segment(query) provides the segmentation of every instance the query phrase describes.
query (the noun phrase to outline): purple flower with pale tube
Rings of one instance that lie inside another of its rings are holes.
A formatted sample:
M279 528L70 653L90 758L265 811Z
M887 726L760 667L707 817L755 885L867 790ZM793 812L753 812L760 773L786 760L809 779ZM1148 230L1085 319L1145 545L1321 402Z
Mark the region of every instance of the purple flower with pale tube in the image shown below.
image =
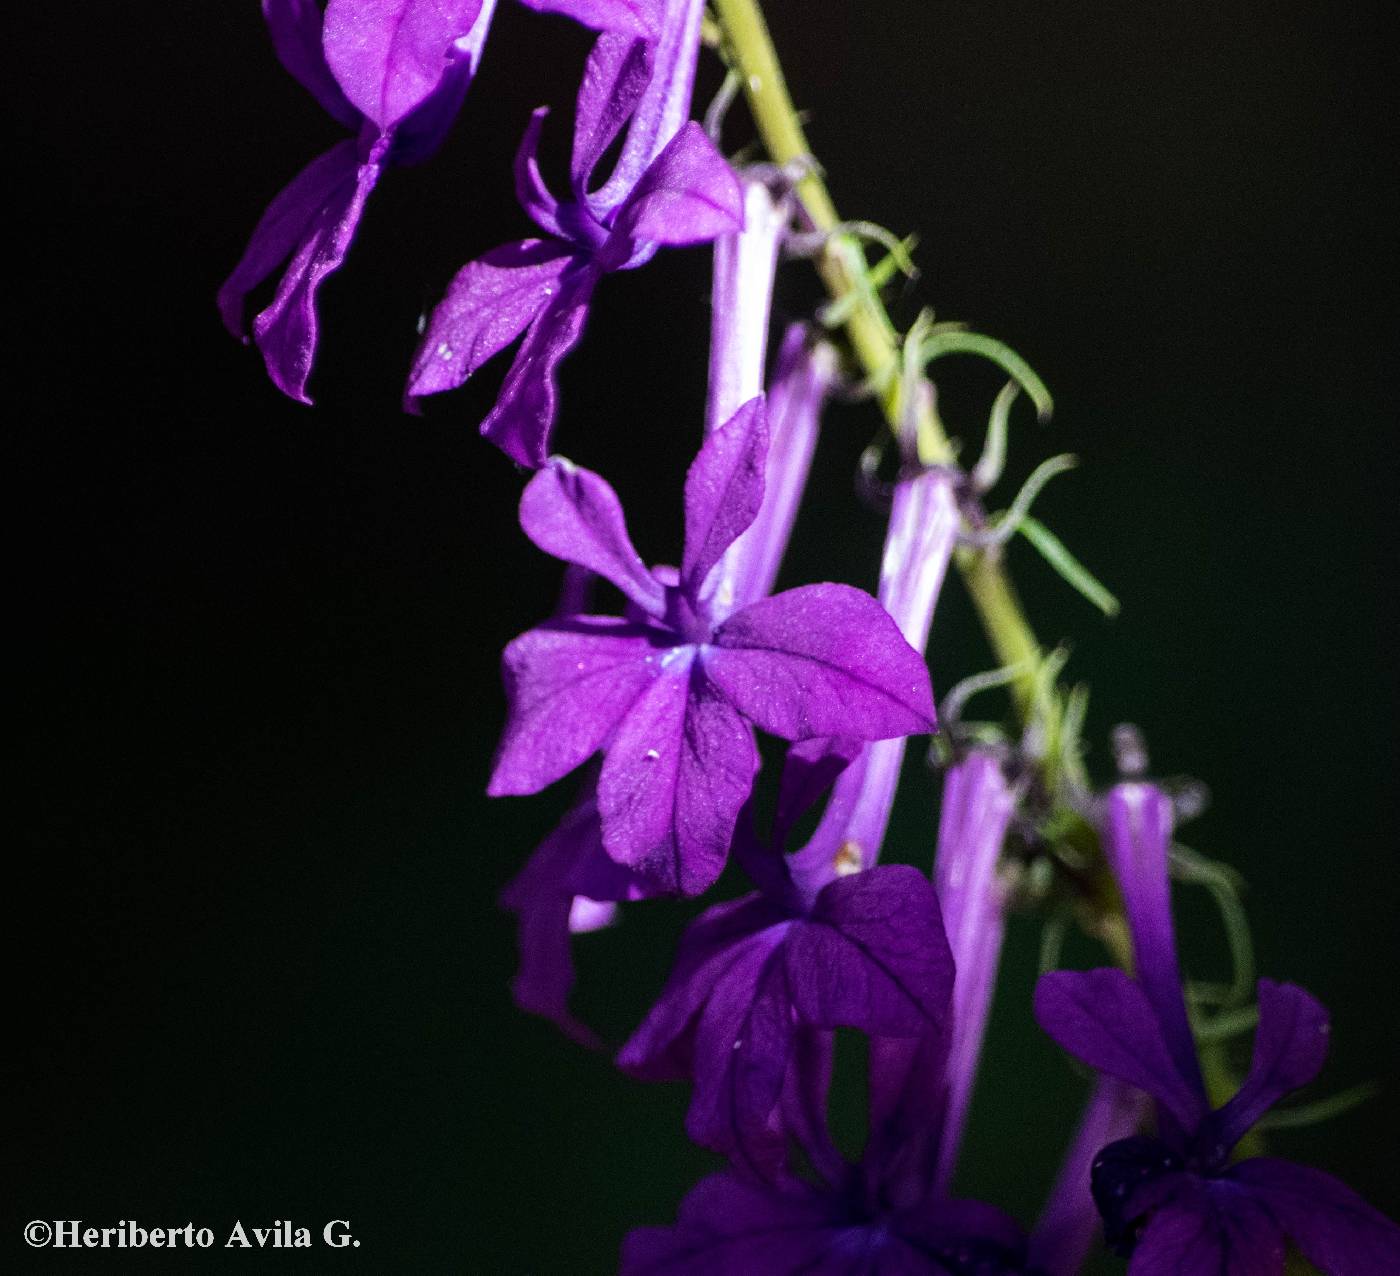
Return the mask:
M830 1041L815 1033L807 1056L790 1069L772 1113L748 1128L736 1149L742 1168L766 1170L766 1177L732 1171L706 1179L686 1198L674 1227L636 1229L623 1245L623 1276L697 1276L722 1270L787 1276L818 1271L835 1276L872 1272L935 1276L1031 1276L1025 1237L1012 1218L980 1202L950 1199L939 1176L942 1139L957 1136L948 1123L949 1045L959 1032L951 969L960 954L948 946L933 902L935 931L895 922L867 949L870 961L884 966L894 953L921 951L938 962L937 1003L919 1031L872 1040L870 1079L870 1135L861 1164L848 1165L829 1140L824 1117ZM750 1078L731 1058L771 1054L778 1014L764 1018L754 1046L750 1021L730 1022L735 1004L760 1003L743 964L748 954L725 932L742 910L773 906L760 896L747 904L720 906L698 924L660 1007L627 1050L643 1045L652 1065L664 1067L680 1048L693 1052L698 1095L690 1113L692 1135L704 1085L718 1066L722 1079L747 1097ZM940 830L940 855L962 867L960 908L967 919L980 914L972 898L988 889L1012 803L999 765L980 755L954 772ZM908 866L883 866L835 877L817 896L819 906L830 894L880 882L911 900L933 895L926 878ZM796 1138L823 1182L808 1183L775 1170L781 1132ZM820 780L800 754L778 811L790 811ZM682 992L694 992L704 970L694 954L708 948L708 966L720 968L703 1007L697 1012ZM958 931L970 962L980 960L981 940L971 923ZM800 1044L799 1027L811 1027L798 1013L788 1015L790 1041ZM814 983L838 974L831 969L798 972ZM769 1062L766 1094L773 1094L775 1062ZM721 943L699 933L707 923ZM976 1016L975 998L960 1003ZM968 1031L980 1034L980 1019Z
M753 522L762 502L768 439L763 402L755 399L707 439L688 472L685 487L685 539L681 565L674 577L648 570L630 543L617 496L601 477L557 458L530 481L521 500L521 528L546 553L590 569L616 585L632 604L629 619L583 615L548 623L513 640L502 660L510 713L488 790L493 795L536 793L603 750L597 799L608 855L670 890L696 894L714 881L724 864L740 807L749 795L758 761L752 727L792 741L842 732L866 740L929 731L934 722L926 665L876 600L846 584L810 585L754 602L717 623L704 601L707 577L736 538Z
M1120 885L1132 933L1137 979L1113 969L1046 974L1037 987L1035 1009L1040 1025L1066 1050L1097 1070L1149 1094L1158 1105L1158 1135L1125 1138L1102 1149L1092 1165L1092 1186L1109 1242L1131 1257L1130 1276L1162 1276L1187 1271L1205 1276L1276 1276L1284 1270L1288 1240L1329 1276L1370 1276L1400 1272L1400 1230L1330 1174L1264 1156L1232 1163L1231 1151L1272 1105L1317 1077L1327 1055L1329 1018L1323 1005L1298 986L1261 978L1258 985L1259 1016L1250 1071L1233 1099L1212 1111L1200 1071L1180 983L1169 904L1167 862L1173 816L1169 797L1149 783L1125 783L1108 794L1104 824L1104 846Z
M595 286L606 273L636 268L652 258L659 246L700 244L743 225L742 194L738 179L697 123L687 123L703 0L667 0L657 44L609 33L600 37L590 55L578 97L570 172L572 199L558 201L544 185L535 158L547 110L536 111L515 162L517 191L523 207L546 236L501 246L461 269L431 316L408 379L407 402L457 387L490 359L524 335L495 405L480 430L518 463L537 469L546 461L556 413L558 365L581 338ZM595 168L630 117L627 135L611 177L595 189Z
M497 0L330 0L323 12L316 0L263 0L263 11L279 60L337 122L356 133L314 160L273 199L257 225L242 258L220 289L218 303L225 325L233 335L246 339L244 311L247 293L287 263L271 303L254 318L253 334L275 385L292 398L309 403L306 388L318 341L317 294L321 285L344 261L368 198L386 167L423 162L439 147L478 68ZM656 33L655 0L523 0L530 8L572 16L583 24L643 37Z
M571 937L610 924L620 903L651 897L658 889L647 878L611 860L604 849L596 795L596 774L585 782L583 797L539 847L502 895L502 904L519 916L520 969L511 986L518 1006L555 1021L566 1033L583 1043L597 1046L597 1038L567 1009L574 978ZM793 325L782 341L768 398L771 431L763 497L758 515L721 560L728 565L738 550L743 556L734 578L744 585L744 603L767 596L772 586L805 482L818 428L821 408L834 377L834 352L826 344L812 341L802 325ZM587 594L578 581L590 573L570 567L558 613L565 616L585 612Z

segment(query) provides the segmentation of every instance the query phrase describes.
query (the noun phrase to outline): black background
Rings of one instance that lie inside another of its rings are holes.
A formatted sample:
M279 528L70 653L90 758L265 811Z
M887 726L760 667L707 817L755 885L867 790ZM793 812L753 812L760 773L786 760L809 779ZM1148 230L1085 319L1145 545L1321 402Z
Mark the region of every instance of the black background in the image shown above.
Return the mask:
M284 401L217 323L212 298L268 197L338 132L276 63L250 2L25 11L9 61L8 436L16 518L17 866L15 1223L1 1243L18 1269L113 1270L120 1255L31 1253L17 1234L27 1218L229 1226L350 1218L362 1249L312 1255L314 1269L603 1273L630 1224L662 1220L710 1161L683 1141L684 1090L633 1085L508 1004L513 935L494 898L567 796L488 803L481 794L502 712L495 653L550 608L558 572L525 544L512 519L520 478L475 432L500 370L410 420L396 406L418 316L460 263L528 230L509 193L509 159L531 106L554 102L562 140L586 38L504 1L481 74L449 143L430 166L391 174L374 197L348 266L326 289L314 411ZM1039 512L1123 598L1123 616L1107 624L1020 546L1012 565L1043 637L1074 639L1072 673L1092 681L1096 767L1112 721L1140 722L1161 770L1205 779L1216 804L1184 837L1246 873L1262 970L1305 983L1333 1006L1335 1047L1318 1094L1370 1078L1393 1081L1397 1054L1394 583L1394 112L1378 5L1199 0L1163 5L772 1L774 33L842 209L921 236L919 301L1006 338L1030 359L1058 396L1054 426L1015 425L1011 481L1054 450L1080 453L1084 467L1046 492ZM582 351L568 364L559 448L615 481L645 557L675 560L680 478L700 431L707 321L707 254L693 250L604 285ZM961 1183L1031 1218L1073 1115L1080 1085L1028 1021L1037 927L1017 920ZM873 582L881 528L850 494L854 459L876 429L868 408L833 414L786 579ZM583 1008L617 1041L659 987L683 908L659 904L585 946ZM1395 1212L1395 1089L1356 1113L1278 1139L1278 1151L1328 1167ZM941 606L931 657L938 688L991 662L956 583ZM932 783L918 776L891 835L899 858L928 859ZM993 382L955 373L944 397L950 423L974 443ZM1209 974L1222 959L1208 909L1184 900L1188 962ZM780 305L794 314L814 299L805 266L785 270ZM173 1260L196 1271L226 1255Z

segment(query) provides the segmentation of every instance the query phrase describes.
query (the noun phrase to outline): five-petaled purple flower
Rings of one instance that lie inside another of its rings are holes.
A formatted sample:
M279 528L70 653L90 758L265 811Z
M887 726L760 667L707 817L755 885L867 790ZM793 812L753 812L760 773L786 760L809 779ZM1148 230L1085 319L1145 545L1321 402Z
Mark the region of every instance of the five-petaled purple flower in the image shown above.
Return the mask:
M1158 1136L1125 1138L1104 1148L1092 1163L1092 1187L1110 1242L1131 1256L1130 1276L1276 1276L1284 1270L1287 1238L1329 1276L1374 1276L1400 1272L1400 1230L1329 1174L1265 1156L1231 1164L1231 1150L1273 1104L1318 1075L1327 1054L1329 1018L1321 1004L1299 987L1266 979L1258 981L1259 1019L1250 1071L1239 1090L1223 1107L1212 1111L1199 1068L1180 984L1168 904L1167 859L1172 823L1170 799L1148 783L1127 783L1112 789L1106 803L1105 847L1122 889L1132 931L1138 979L1113 969L1045 974L1037 988L1034 1008L1040 1024L1061 1046L1097 1070L1133 1085L1157 1100Z
M579 92L570 172L572 200L556 200L544 185L535 158L546 109L537 111L523 139L516 165L517 190L523 207L549 238L533 238L496 248L460 270L431 316L408 379L408 401L458 387L484 363L525 334L496 402L480 430L518 463L535 468L546 462L555 418L558 364L580 339L594 289L604 274L635 268L652 258L658 246L705 243L743 224L743 197L738 178L697 123L686 123L703 5L699 0L668 0L658 44L607 33L596 42ZM601 187L594 186L595 168L630 116L631 124L613 173Z
M632 604L627 619L584 615L551 621L510 642L502 658L510 713L488 790L493 795L537 793L603 749L597 804L607 853L667 889L696 894L715 881L724 864L740 808L749 795L758 762L751 726L789 740L840 734L867 740L929 731L935 717L927 668L882 607L868 595L843 584L814 584L754 602L715 623L706 600L706 581L730 544L752 523L762 501L767 438L763 402L755 399L707 439L690 468L685 485L685 541L679 572L649 571L632 547L614 490L597 475L557 458L532 479L521 498L521 526L537 546L556 557L588 568L616 585Z
M220 289L218 302L226 326L236 336L245 337L245 295L287 262L272 301L254 320L253 333L274 383L289 396L303 402L317 343L316 296L321 283L343 263L370 194L385 167L421 162L440 146L476 73L497 0L330 0L323 14L318 0L261 0L278 59L336 121L357 134L316 158L274 198L258 223L241 260ZM659 0L521 0L531 8L571 16L583 24L636 37L655 36Z

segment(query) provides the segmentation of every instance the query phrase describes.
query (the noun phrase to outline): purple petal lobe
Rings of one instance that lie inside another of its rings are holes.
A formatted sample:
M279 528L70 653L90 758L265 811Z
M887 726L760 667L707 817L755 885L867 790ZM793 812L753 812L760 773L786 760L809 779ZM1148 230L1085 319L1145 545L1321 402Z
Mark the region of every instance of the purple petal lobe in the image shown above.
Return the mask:
M1257 1158L1240 1163L1229 1172L1229 1178L1245 1186L1271 1213L1310 1262L1330 1276L1392 1276L1400 1272L1400 1229L1345 1185L1326 1173L1272 1158Z
M331 116L348 128L357 129L361 117L344 95L327 65L322 45L322 7L316 0L262 0L262 8L278 58L289 73L305 87Z
M618 258L618 265L630 255L633 242L681 245L707 242L722 234L742 229L744 221L743 194L739 179L697 122L687 123L650 166L618 214L610 241L609 259Z
M506 377L496 404L481 425L480 432L519 464L537 469L547 458L557 409L559 364L580 340L597 275L591 267L578 269L561 278L560 285L534 319Z
M1259 1019L1250 1071L1236 1095L1209 1119L1210 1138L1218 1143L1221 1158L1279 1099L1312 1081L1322 1069L1329 1049L1330 1018L1325 1008L1307 992L1294 985L1262 979L1258 982Z
M718 1174L704 1180L693 1189L682 1204L675 1227L636 1229L628 1235L622 1250L621 1276L713 1276L717 1273L733 1273L737 1276L781 1276L785 1273L829 1273L832 1269L821 1264L830 1259L841 1235L841 1221L831 1199L796 1183L785 1193L731 1174Z
M877 1036L910 1037L945 1030L953 980L953 963L944 934L937 897L930 882L911 865L888 865L834 881L820 893L809 919L794 924L784 949L794 1006L807 1024L822 1028L853 1027Z
M596 42L586 64L577 100L570 172L575 197L580 199L585 195L595 167L632 112L647 83L651 70L651 48L645 41L618 34L603 34Z
M864 746L862 742L852 737L817 737L791 744L786 755L774 819L774 843L778 850L782 848L792 827L820 798L857 757Z
M596 1047L599 1039L570 1012L568 1001L575 979L570 936L580 928L572 923L580 902L609 901L642 898L647 892L641 880L608 858L603 849L595 801L590 795L569 811L502 893L501 904L519 916L519 969L511 984L512 996L522 1009L549 1019L581 1044Z
M521 0L526 6L539 12L556 14L570 18L585 26L604 32L616 32L653 41L660 32L660 7L662 0Z
M562 290L561 277L576 259L565 246L535 239L498 247L461 269L434 310L415 357L408 384L408 396L418 397L459 387L479 367L518 338Z
M685 484L685 539L680 578L681 589L697 598L707 575L737 537L754 521L764 496L764 467L768 441L764 403L761 397L744 404L729 421L709 435L689 469Z
M656 675L660 654L641 628L609 618L585 617L532 629L509 643L502 657L509 716L488 789L490 796L535 793L577 767L599 748Z
M740 808L749 795L759 759L748 725L710 688L694 661L692 648L675 648L663 658L661 674L622 723L607 752L598 792L607 853L669 890L696 895L711 886L723 868Z
M548 234L560 239L568 238L561 224L559 203L550 192L541 174L538 164L538 149L544 124L549 114L548 107L540 107L534 111L516 153L513 169L517 200L535 223Z
M412 112L436 90L459 53L458 43L468 40L482 8L482 0L329 0L325 13L324 42L326 60L349 101L382 129L389 129Z
M1271 1213L1248 1194L1223 1181L1206 1182L1185 1177L1184 1187L1153 1214L1133 1254L1129 1276L1261 1276L1282 1276L1286 1250L1283 1238Z
M226 327L233 336L245 337L244 306L245 295L284 262L310 233L326 207L343 207L358 170L357 146L353 140L343 141L308 164L271 202L262 215L238 264L218 292L218 306Z
M770 1171L783 1146L774 1119L794 1041L791 994L782 953L783 928L774 928L753 939L717 982L700 1021L695 1047L695 1089L686 1120L686 1131L693 1140L713 1150L739 1157L760 1173Z
M617 1064L632 1077L654 1081L679 1079L690 1075L693 1057L693 1033L700 1015L720 979L740 957L750 939L769 928L783 923L788 919L759 895L717 905L703 913L685 932L674 967L657 1002L618 1055Z
M1099 1071L1135 1086L1161 1101L1185 1130L1195 1129L1204 1113L1204 1101L1194 1088L1181 1078L1170 1055L1150 1003L1138 985L1122 972L1108 968L1085 972L1054 971L1039 978L1033 1004L1038 1023L1063 1049Z
M587 568L613 583L643 611L659 617L665 610L664 589L642 561L630 542L620 502L610 485L598 475L556 457L527 484L520 503L520 524L535 545L558 559Z
M377 142L368 160L332 192L312 220L284 272L271 304L254 319L254 340L262 352L271 379L287 396L309 404L306 388L316 350L318 334L317 295L322 282L343 264L367 200L379 177L385 144Z
M756 603L734 614L717 630L704 658L707 672L735 707L764 730L792 741L818 736L847 735L869 740L926 732L933 727L934 711L929 676L922 657L912 649L886 611L870 596L842 584L820 584L799 588Z

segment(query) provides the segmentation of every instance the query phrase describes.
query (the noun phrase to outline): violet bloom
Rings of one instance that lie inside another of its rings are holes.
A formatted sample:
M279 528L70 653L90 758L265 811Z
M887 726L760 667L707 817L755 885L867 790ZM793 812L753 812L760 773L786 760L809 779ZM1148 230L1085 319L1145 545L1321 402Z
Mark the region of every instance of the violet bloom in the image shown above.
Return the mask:
M712 883L724 865L739 810L749 794L758 762L752 726L792 741L840 732L865 740L929 731L933 723L932 695L924 663L876 600L847 585L818 583L753 603L716 624L702 600L706 578L732 542L751 524L762 503L767 436L762 402L755 400L706 440L685 479L685 549L675 578L647 570L630 542L617 496L600 476L558 459L534 476L521 498L521 526L538 547L565 561L588 567L617 586L633 605L629 619L585 615L544 624L509 643L503 661L510 715L487 792L495 795L536 793L604 750L597 796L607 854L670 890L696 894Z
M315 159L274 198L257 225L241 260L219 291L218 305L230 333L246 339L244 311L246 294L287 263L272 301L254 320L253 334L275 385L292 398L309 403L306 387L317 345L316 297L321 283L343 263L369 195L386 167L421 162L439 147L476 73L497 0L330 0L323 15L317 0L263 0L263 10L279 60L335 120L356 134ZM644 36L656 33L656 0L522 0L532 8L569 15L590 26Z
M583 1044L597 1045L596 1036L567 1009L574 978L571 937L610 924L620 904L656 895L658 889L647 878L611 860L604 849L597 808L595 771L586 781L581 799L537 850L502 895L502 905L519 915L520 968L511 989L520 1008L549 1018ZM809 469L822 405L834 374L834 351L823 342L813 343L801 325L792 326L781 345L769 395L770 442L763 498L758 516L721 560L726 564L740 551L743 558L734 578L745 586L745 604L769 594ZM592 576L584 569L570 566L557 615L568 616L587 611L587 593L579 578Z
M1276 1276L1284 1270L1287 1239L1330 1276L1371 1276L1400 1272L1400 1230L1337 1180L1322 1172L1269 1157L1230 1163L1231 1150L1273 1103L1315 1078L1326 1059L1329 1023L1326 1010L1300 987L1264 979L1258 981L1259 1019L1250 1071L1235 1097L1213 1111L1202 1081L1180 985L1168 901L1167 860L1172 810L1167 796L1149 783L1117 785L1106 800L1105 847L1122 889L1134 940L1137 981L1115 969L1049 973L1037 985L1036 1014L1041 1025L1062 1047L1096 1069L1152 1095L1159 1108L1158 1135L1120 1140L1103 1149L1092 1164L1092 1187L1110 1243L1131 1256L1130 1276Z
M879 1272L907 1276L1028 1276L1026 1240L1014 1221L989 1205L949 1199L936 1174L945 1124L952 993L951 958L928 881L911 866L873 867L834 880L817 895L817 903L860 888L918 901L935 926L893 912L886 926L862 936L877 967L920 950L937 968L936 998L916 1032L872 1040L869 1137L861 1164L848 1165L834 1147L824 1124L829 1055L825 1041L791 1064L780 1097L773 1097L778 1068L774 1040L801 1043L799 1032L811 1024L800 1009L759 1014L766 990L745 963L756 960L787 975L790 1000L796 1001L798 974L821 988L844 973L831 966L786 971L781 963L788 937L780 934L766 958L764 944L783 921L741 937L738 918L776 907L762 897L712 910L692 930L662 1002L624 1053L622 1062L659 1073L684 1054L694 1055L696 1094L690 1121L712 1109L701 1090L718 1076L720 1104L733 1092L748 1097L755 1068L732 1062L732 1058L766 1061L764 1097L776 1110L764 1119L761 1104L745 1125L732 1104L719 1110L742 1137L720 1146L760 1175L729 1172L706 1179L685 1199L674 1227L637 1229L629 1235L623 1249L622 1276L700 1276L719 1271L788 1276L809 1272L840 1276ZM784 1133L798 1141L822 1182L809 1183L773 1169ZM809 793L820 781L799 755L779 804L780 813L797 809L796 795ZM973 829L968 856L989 841L998 846L1007 815L996 803L983 803L992 818ZM958 802L958 828L978 824L972 805ZM873 1018L868 1011L856 1023L870 1032Z
M662 245L702 244L743 224L742 194L736 176L697 123L686 124L704 0L667 0L658 44L606 34L594 45L579 92L570 173L572 199L560 202L544 186L535 158L546 110L537 110L516 158L517 188L523 207L546 235L499 247L461 269L433 313L410 372L407 401L458 387L488 360L525 334L495 405L480 430L518 463L535 468L545 463L556 416L558 365L581 338L594 288L605 273L639 267ZM595 188L595 169L630 117L628 133L611 178Z

